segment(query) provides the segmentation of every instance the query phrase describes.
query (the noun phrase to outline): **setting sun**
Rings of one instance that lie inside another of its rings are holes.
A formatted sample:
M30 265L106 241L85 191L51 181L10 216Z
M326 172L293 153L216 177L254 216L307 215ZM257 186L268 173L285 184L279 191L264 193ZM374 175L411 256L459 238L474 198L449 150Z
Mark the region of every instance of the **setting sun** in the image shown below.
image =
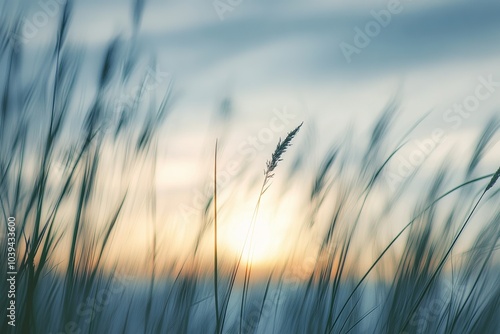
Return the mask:
M239 214L229 218L228 224L223 227L220 232L220 237L221 245L227 252L228 256L242 256L243 263L262 264L269 263L278 259L280 252L280 248L283 238L283 232L277 225L273 223L269 214L263 213L258 216L254 223L252 232L251 219L252 213L244 210L247 214Z

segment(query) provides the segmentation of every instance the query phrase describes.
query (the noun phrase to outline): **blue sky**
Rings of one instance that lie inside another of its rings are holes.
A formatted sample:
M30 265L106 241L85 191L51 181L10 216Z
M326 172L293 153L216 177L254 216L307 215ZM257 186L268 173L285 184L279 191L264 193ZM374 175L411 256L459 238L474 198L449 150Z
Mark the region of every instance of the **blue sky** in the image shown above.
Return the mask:
M404 97L409 99L428 92L420 108L439 107L457 98L481 75L498 73L498 56L500 52L500 4L493 1L421 1L401 0L399 13L391 15L390 23L379 32L359 54L352 54L351 61L347 61L340 48L341 42L354 45L355 27L364 30L366 24L375 21L371 11L379 12L387 9L392 1L285 1L233 0L232 10L225 12L221 21L212 1L147 1L139 34L140 48L145 54L157 54L159 71L171 73L175 79L177 89L185 98L180 101L179 110L184 107L197 114L206 114L208 108L215 108L222 96L230 95L243 106L255 109L278 107L299 101L323 109L338 108L344 105L355 112L359 107L353 97L359 96L361 100L381 100L363 112L374 114L400 85L405 84ZM130 35L131 3L123 1L89 1L77 2L73 19L71 36L74 41L87 47L90 54L103 52L103 46L117 35ZM34 42L43 43L45 37L49 38L52 30L43 26ZM334 100L340 100L347 95L352 103L335 104ZM40 9L40 4L32 1L33 13ZM440 98L431 96L439 90ZM368 90L376 93L371 98Z

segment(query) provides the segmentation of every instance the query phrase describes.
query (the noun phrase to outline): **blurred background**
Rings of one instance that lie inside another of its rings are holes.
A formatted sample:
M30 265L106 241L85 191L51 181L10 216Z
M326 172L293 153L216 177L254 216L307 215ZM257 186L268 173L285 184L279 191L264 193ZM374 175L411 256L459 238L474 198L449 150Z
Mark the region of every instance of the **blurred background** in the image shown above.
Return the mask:
M35 295L38 279L56 273L49 294L57 307L77 306L103 282L95 279L121 273L139 284L140 303L128 297L132 306L145 309L145 318L135 318L132 325L118 321L116 328L84 323L88 332L117 331L157 332L174 327L174 332L197 332L188 315L206 313L179 307L179 300L195 298L205 312L212 308L213 297L194 298L200 293L189 289L189 284L210 290L214 273L214 245L222 263L214 279L231 277L241 289L232 296L231 279L221 305L237 305L241 297L240 320L246 316L245 294L253 283L256 292L250 297L266 291L259 310L261 319L268 289L260 284L285 281L276 272L299 271L294 281L319 283L363 277L363 273L412 217L445 192L471 180L474 188L446 197L438 211L425 209L425 221L406 239L390 249L389 258L370 280L374 284L415 280L425 296L422 271L436 269L475 200L499 166L500 139L500 3L493 1L400 0L366 1L215 0L215 1L93 1L43 0L0 3L0 56L2 90L1 163L3 177L0 189L3 216L17 215L20 282L28 287L22 295L34 310L41 297ZM497 239L484 242L490 250L485 271L498 274L498 190L476 215L477 222L460 236L459 251L465 254L479 244L483 235L495 235ZM298 319L314 313L316 305L331 302L329 316L296 327L297 332L345 332L358 322L343 310L354 294L289 305L306 305ZM458 320L445 327L432 327L430 317L409 329L401 318L400 323L380 320L376 328L384 332L406 329L408 333L431 328L453 333ZM286 136L300 125L267 185L266 161L272 160ZM179 298L163 304L151 297L153 289L165 287L154 280L167 280ZM182 323L170 327L153 315L169 313L170 307L182 310ZM29 308L22 311L26 332L44 332ZM283 332L278 320L257 322L252 332ZM378 313L381 320L407 298L382 289L394 302ZM218 188L218 244L214 242L214 177ZM63 328L73 313L69 311L61 319L51 314L51 329ZM424 269L415 262L403 260L423 250L428 261ZM234 332L223 320L210 318L216 332ZM458 318L463 316L469 289L453 314ZM422 301L404 306L409 320ZM464 329L495 329L495 322L474 328L472 319ZM377 299L370 287L365 312ZM404 264L413 263L416 269L403 275ZM450 242L439 247L439 236ZM236 324L238 313L227 317ZM498 315L498 303L489 310ZM214 176L214 160L217 159L217 176Z

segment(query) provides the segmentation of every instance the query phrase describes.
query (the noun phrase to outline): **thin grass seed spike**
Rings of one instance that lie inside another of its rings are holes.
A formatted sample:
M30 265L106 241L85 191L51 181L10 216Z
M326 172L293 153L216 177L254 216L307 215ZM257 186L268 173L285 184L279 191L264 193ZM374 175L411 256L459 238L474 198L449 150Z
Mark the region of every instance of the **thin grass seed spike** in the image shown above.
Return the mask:
M272 177L275 176L273 172L277 166L280 160L282 162L282 156L286 151L289 146L291 146L291 142L300 129L303 124L303 122L293 130L294 131L289 132L285 139L286 140L281 141L281 137L279 140L276 148L270 160L266 162L266 168L264 172L265 177L264 181L263 194L267 188L265 190L264 188Z
M283 142L282 142L280 137L276 148L272 155L271 160L266 162L266 168L264 171L264 179L253 215L250 225L251 226L250 239L250 244L252 243L253 233L256 219L262 197L265 192L269 187L268 182L274 175L273 171L277 166L279 161L282 161L282 156L286 151L289 146L291 146L291 142L303 124L303 122L292 131L290 131ZM247 262L245 268L245 272L243 290L240 307L240 318L243 319L246 297L248 291L248 287L250 283L251 267L251 263ZM240 319L239 334L242 333L242 322ZM245 239L244 245L247 241L247 237Z
M500 166L499 168L492 178L490 182L487 187L486 186L485 192L492 188L498 179L499 179L500 175Z
M217 163L218 143L217 139L215 144L214 161L214 201L213 199L214 205L214 293L215 301L216 323L216 334L221 333L221 328L219 308L218 291L218 253L217 249L218 245L217 234L217 181L216 183L217 177Z

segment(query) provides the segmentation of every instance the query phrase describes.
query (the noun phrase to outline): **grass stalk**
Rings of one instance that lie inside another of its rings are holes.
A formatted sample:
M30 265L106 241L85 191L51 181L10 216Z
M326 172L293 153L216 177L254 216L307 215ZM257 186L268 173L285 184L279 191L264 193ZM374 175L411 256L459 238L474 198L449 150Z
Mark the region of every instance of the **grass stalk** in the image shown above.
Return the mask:
M216 334L221 334L221 328L219 308L218 277L218 242L217 238L218 234L217 227L218 229L217 212L217 162L218 144L217 139L215 144L214 161L214 215L214 279L214 296L215 302L216 324Z

